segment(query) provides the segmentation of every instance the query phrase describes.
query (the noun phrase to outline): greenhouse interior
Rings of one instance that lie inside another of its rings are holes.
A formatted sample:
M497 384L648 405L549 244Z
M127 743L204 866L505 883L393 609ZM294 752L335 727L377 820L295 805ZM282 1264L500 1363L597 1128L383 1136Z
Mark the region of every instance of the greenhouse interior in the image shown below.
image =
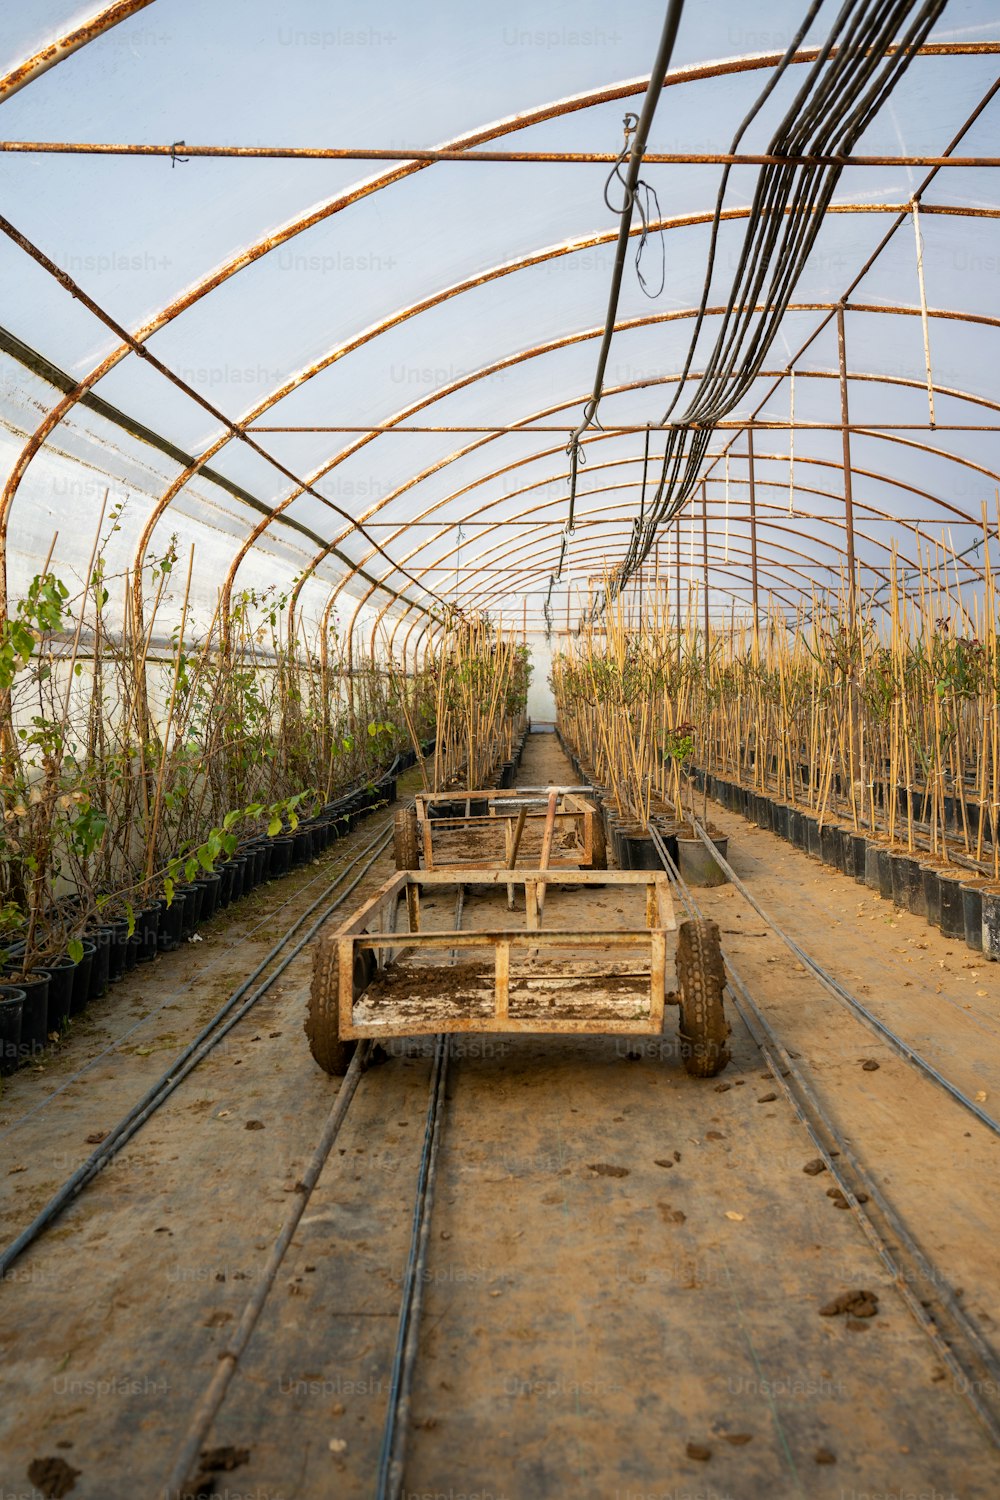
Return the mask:
M777 0L758 11L726 0L520 0L480 7L449 0L33 0L0 13L0 799L0 1500L774 1500L995 1500L1000 1493L1000 275L1000 12L984 0Z

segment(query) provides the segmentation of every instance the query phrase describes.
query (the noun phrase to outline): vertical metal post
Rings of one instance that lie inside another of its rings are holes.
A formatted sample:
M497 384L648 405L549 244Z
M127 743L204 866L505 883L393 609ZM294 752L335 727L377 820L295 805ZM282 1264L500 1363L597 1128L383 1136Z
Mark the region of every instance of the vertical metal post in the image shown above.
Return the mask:
M851 455L850 443L844 307L842 303L837 306L837 325L841 413L847 566L849 578L848 583L848 623L853 629L856 609L854 528Z
M705 656L707 661L709 642L709 584L708 559L707 493L706 481L702 480L702 493L703 511L702 520L704 611L704 626Z
M681 663L681 551L680 528L680 517L678 513L675 517L676 561L675 576L675 586L676 600L675 604L677 639L677 662L679 668Z
M753 438L752 428L748 427L747 432L748 453L751 567L753 625L754 638L756 642L759 624L759 600L755 484L755 472Z

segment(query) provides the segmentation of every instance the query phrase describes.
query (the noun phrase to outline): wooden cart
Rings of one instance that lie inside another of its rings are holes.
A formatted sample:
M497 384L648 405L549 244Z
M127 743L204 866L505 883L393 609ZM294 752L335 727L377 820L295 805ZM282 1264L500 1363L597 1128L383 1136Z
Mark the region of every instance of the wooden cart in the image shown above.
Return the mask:
M560 869L605 868L607 862L603 823L597 807L575 787L536 788L416 794L414 807L398 809L394 822L394 851L397 870L487 869L532 868L539 865L551 795L556 794L556 808L547 868Z
M680 1053L689 1072L704 1077L716 1075L729 1061L722 991L725 981L717 924L705 920L676 923L668 880L662 872L559 871L554 890L544 871L504 871L475 870L475 891L512 884L524 888L524 909L512 917L501 900L479 895L478 919L502 924L459 929L453 919L434 930L421 923L422 902L434 904L439 919L464 887L463 877L447 871L398 872L342 926L326 931L317 947L306 1028L314 1058L331 1075L345 1071L357 1040L444 1033L623 1034L630 1036L662 1036L666 1003L680 1004ZM588 886L599 886L605 905L621 887L644 888L644 926L599 930L567 922L559 906L580 908L572 897ZM677 931L676 992L668 989L668 934ZM542 926L543 910L551 925Z

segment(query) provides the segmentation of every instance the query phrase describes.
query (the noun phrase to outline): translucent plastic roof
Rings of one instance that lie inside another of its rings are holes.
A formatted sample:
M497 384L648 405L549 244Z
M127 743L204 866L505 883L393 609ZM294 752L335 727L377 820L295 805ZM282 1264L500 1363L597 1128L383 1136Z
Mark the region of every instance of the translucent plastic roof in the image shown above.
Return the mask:
M0 14L3 329L0 422L12 594L49 553L81 569L107 492L127 502L116 542L123 568L193 542L197 596L211 609L220 588L299 583L306 608L414 620L451 602L540 626L546 599L557 624L573 623L626 550L640 508L646 443L654 476L667 438L659 424L676 391L702 302L706 309L676 416L695 393L741 260L760 163L732 165L707 293L704 284L723 154L774 73L806 13L805 0L777 0L756 18L737 3L686 4L641 169L660 206L641 264L658 297L644 295L634 268L638 216L615 319L598 422L583 433L573 532L567 543L568 443L592 391L620 219L604 200L609 161L622 148L624 113L641 109L665 17L663 3L369 3L314 0L123 0L106 7L37 0ZM706 555L716 609L749 600L751 459L760 589L792 609L815 588L835 587L846 557L843 403L848 405L855 556L867 587L885 575L893 545L904 567L945 536L964 582L976 582L983 502L996 521L999 238L996 181L1000 15L986 0L951 0L853 151L814 244L756 376L710 437L697 491L658 536L642 570L700 580ZM841 7L824 3L740 144L742 155L760 154L792 101ZM504 160L364 159L364 151L504 153ZM835 309L844 303L842 362Z

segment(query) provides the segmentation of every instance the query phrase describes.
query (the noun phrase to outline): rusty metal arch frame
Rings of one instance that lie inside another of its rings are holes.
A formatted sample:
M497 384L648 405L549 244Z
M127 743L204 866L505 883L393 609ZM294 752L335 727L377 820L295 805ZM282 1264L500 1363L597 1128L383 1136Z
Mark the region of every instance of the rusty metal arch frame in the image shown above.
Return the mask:
M758 508L763 514L761 522L762 529L770 530L777 529L787 531L794 535L799 535L795 528L778 525L769 519L770 515L779 516L783 519L788 516L783 506L773 506L765 502ZM824 548L832 552L840 559L839 563L821 563L825 568L834 573L842 574L846 551L834 543L822 539L820 543ZM833 528L840 531L844 531L844 523L834 516L827 516L811 514L802 517ZM896 518L871 506L865 502L857 501L856 507L873 515L879 520L890 522L896 522ZM818 490L808 486L801 486L801 493L806 493L837 501L843 498L831 491L823 490ZM859 533L875 547L883 551L888 551L890 544L883 542L879 539L871 537L866 533ZM406 611L398 617L392 634L389 638L388 648L391 655L395 632L402 620L406 618ZM882 578L883 582L887 581L886 575L874 563L865 563L864 566ZM903 526L916 535L920 536L919 524L911 521L902 521ZM784 488L776 481L760 480L761 488ZM612 524L622 517L615 515L610 515L597 524L603 525ZM741 498L736 503L740 506L745 506L749 503ZM798 556L804 556L794 549L783 548ZM912 568L916 566L910 558L904 559ZM603 491L588 491L587 495L605 492ZM740 548L730 548L741 554L744 550ZM632 488L632 486L615 486L610 488ZM736 598L740 596L727 591L731 597ZM741 518L737 517L737 524L744 524ZM785 565L775 560L776 567ZM948 587L949 595L951 586L949 580ZM337 594L342 586L342 582L338 587ZM713 484L722 482L713 480ZM833 463L830 467L837 468ZM961 606L962 601L956 601ZM719 550L716 546L717 555Z
M434 165L426 161L413 161L376 173L286 223L233 256L152 316L131 337L143 345L157 332L239 272L288 241L354 203ZM463 150L584 109L643 93L648 85L648 75L560 99L501 119L445 141L443 149ZM122 342L51 409L23 446L0 495L0 542L5 541L12 504L26 469L49 435L92 387L132 352L132 344ZM664 79L664 89L774 66L783 59L781 53L751 55L672 70ZM917 56L978 56L1000 51L1000 43L930 44L918 50ZM791 60L795 65L813 62L819 54L818 48L801 49ZM0 590L6 602L6 586L0 578ZM5 554L0 569L5 572Z
M414 520L424 520L432 511L452 502L458 495L466 493L484 483L513 468L536 462L541 458L562 450L553 446L503 467L438 501L416 515L401 520L396 531L386 539L389 544L398 538ZM363 519L367 521L381 510L388 506L403 493L458 458L462 457L496 439L492 435L464 446L443 460L437 462L382 499L366 513ZM976 524L974 519L951 504L892 477L857 467L855 471L879 482L889 484L920 495L937 505L963 523ZM916 390L926 389L926 383L913 377L885 376L863 372L849 372L847 379L861 382L868 381ZM872 433L871 436L879 437L887 441L898 441L983 472L990 478L1000 480L1000 475L995 475L970 461L927 444L922 444L915 441L895 438L891 435ZM935 386L935 392L959 400L963 400L994 410L1000 410L1000 404L993 402L988 398L957 390L951 387ZM297 583L294 595L296 599L305 581L334 546L344 539L344 532L318 554L314 558ZM620 394L628 390L669 383L675 376L649 378L621 387L608 388L607 395ZM875 305L856 305L855 310L879 314L886 313L896 314L903 313L919 316L921 309L900 309ZM525 422L533 421L576 403L575 397L555 407L545 408L525 418ZM801 377L811 379L839 379L837 372L821 371L803 371ZM601 441L615 436L614 432L606 434L596 434L587 438L587 442ZM761 460L787 461L787 455L761 455ZM1000 319L983 319L987 326L1000 326ZM936 310L939 315L950 318L960 316L945 310ZM787 378L786 375L772 376L771 372L762 372L762 378ZM499 503L511 497L506 495L487 505L487 510L495 503ZM358 563L359 567L365 566L371 557L370 553ZM410 553L401 562L405 566L414 553ZM512 517L496 525L510 524ZM815 308L810 304L808 310L826 310L822 308ZM689 314L690 310L682 310L681 315ZM438 537L430 539L433 543L443 533L438 533ZM736 457L742 460L743 455L737 453ZM421 544L421 548L429 544L425 541ZM491 374L492 367L486 367ZM675 317L677 313L666 316ZM839 464L830 466L840 468ZM660 321L658 314L655 321Z
M0 103L4 102L81 48L89 44L129 17L152 4L154 0L115 0L87 20L17 65L0 79Z
M925 535L920 526L933 524L894 515L858 498L855 502L855 509L867 513L878 521L901 526L912 533L919 544L921 539L929 546L942 545L935 538ZM904 489L934 504L941 503L928 492L868 469L855 468L855 472L873 480ZM840 532L845 530L845 522L832 515L828 516L814 513L804 513L799 510L799 519L811 521L821 526L829 526ZM842 501L842 495L835 492L806 485L799 485L799 493L816 495L836 503ZM515 524L526 514L534 514L550 505L560 503L562 497L557 497L532 511L519 513L495 523L497 527ZM804 465L810 465L840 472L842 467L832 459L807 458L803 456L800 461ZM863 532L859 532L863 539L877 549L887 552L892 544ZM946 508L952 511L961 524L979 526L979 522L973 517L961 512L950 505ZM642 461L640 456L636 459L619 459L609 464L594 466L590 472L595 473L601 469ZM846 556L845 550L822 538L817 538L820 544L842 557ZM773 480L760 479L757 483L763 488L784 490L784 484ZM784 507L772 506L765 503L760 510L784 517L788 514ZM787 456L780 454L758 454L762 462L776 461L783 462ZM874 563L866 562L862 565L886 581L886 577ZM432 567L442 567L453 553L439 554ZM625 518L620 516L610 516L596 524L606 525ZM741 509L749 502L739 495L731 502ZM709 478L706 482L716 485L722 483L721 478ZM610 489L634 489L633 485L606 487ZM905 558L907 565L915 570L916 564L911 558ZM588 495L603 493L603 489L584 492ZM496 548L480 556L495 556ZM945 549L953 556L958 556L956 552L945 545ZM771 524L762 519L761 525L771 529ZM797 528L785 527L794 534L799 534ZM734 518L737 524L744 524L738 515ZM347 580L343 579L338 586L338 593ZM976 567L972 569L982 576L982 571ZM950 579L946 588L951 595ZM509 550L513 551L518 543L514 543ZM964 608L959 598L955 603ZM539 483L551 483L549 479ZM508 495L502 499L512 498Z
M430 164L417 162L381 175L296 221L244 251L167 307L139 332L143 340L254 260L342 207ZM510 118L471 134L477 139L488 139L516 131L534 123L639 91L643 83L615 85ZM665 87L773 65L776 56L752 57L680 70L668 76ZM997 50L997 44L932 45L921 49L921 55L981 55ZM101 375L97 372L86 378L64 399L72 406ZM11 477L11 501L30 456L24 450ZM110 357L109 369L129 352L130 345L123 345ZM53 427L61 420L63 403L48 414L46 421L53 420ZM796 62L811 61L816 49L805 49L795 57ZM459 138L462 147L475 143L471 136ZM36 431L26 448L39 437ZM45 441L42 435L33 451Z
M354 202L434 164L418 161L375 175L256 242L189 289L140 328L131 338L140 344L231 277L276 247ZM0 538L5 539L11 506L26 468L49 435L84 394L133 350L131 343L122 343L53 407L23 447L6 482L0 502ZM510 117L457 138L450 144L458 150L572 112L640 92L646 81L634 80L575 96ZM774 65L780 59L775 53L674 70L665 81L664 88ZM1000 44L935 44L919 50L921 56L983 55L1000 49ZM793 58L796 63L812 62L818 49L804 49ZM242 429L247 419L232 425Z
M288 494L256 524L235 554L225 586L230 591L239 566L259 539L307 489L315 485L341 463L413 414L493 374L541 355L604 334L603 328L563 336L494 362L451 382L399 411L378 429L360 437L314 469L303 487ZM697 309L683 309L641 318L622 320L616 326L616 332L629 331L638 327L693 317ZM1000 320L981 314L966 314L948 309L927 309L927 316L995 327ZM874 304L851 304L851 310L883 315L922 316L921 308ZM337 534L333 545L339 546L358 525L362 526L403 490L398 488L392 496L385 498L356 518L354 526ZM840 205L834 212L900 212L897 205L885 205L874 209L869 206ZM789 312L807 311L832 312L838 304L821 302L790 305ZM448 456L449 462L496 438L495 434L467 446ZM972 212L979 217L1000 217L1000 208ZM205 462L219 450L213 447L206 455ZM708 309L710 316L718 315L723 309ZM967 209L955 210L965 217ZM950 208L939 207L939 211L950 212ZM524 418L525 423L536 418Z
M469 591L468 603L470 608L476 610L492 608L498 595L505 597L508 592L515 592L537 573L537 561L541 556L554 557L559 551L552 539L545 539L532 552L525 555L523 565L519 557L512 575L503 585L493 584L488 580L481 586ZM587 538L604 551L597 554L607 556L625 546L625 540L612 544L607 538ZM772 541L773 549L804 561L810 560L808 553L779 542ZM798 535L794 528L779 524L776 520L759 518L758 525L771 531L783 531ZM792 573L802 572L797 566L769 554L768 559L772 567L780 567ZM846 550L825 539L819 544L827 551L841 558L846 557ZM814 559L819 566L835 573L837 569L837 563L823 559ZM575 553L575 563L594 553L592 551ZM615 516L608 516L605 524L613 524ZM875 546L879 546L877 539L867 538ZM880 569L872 568L886 581Z
M978 525L976 518L961 510L950 502L944 501L930 492L890 475L860 466L854 466L852 471L878 483L883 483L919 497L932 505L938 505L946 514L950 514L960 525ZM564 497L560 496L543 501L536 507L498 519L479 534L480 538L489 531L524 522L526 518L564 502ZM503 504L535 489L550 485L565 476L559 475L545 477L519 490L509 491L477 508L477 513L481 516L498 504ZM477 487L495 477L527 462L534 462L545 454L533 456L526 460L519 460L513 465L507 466L461 490L441 499L415 519L424 519L432 510L451 503L455 496ZM402 559L409 565L416 554L435 542L444 539L451 527L449 522L433 537L422 542ZM625 458L617 459L606 465L599 464L591 467L589 473L596 473L605 468L642 463L642 454ZM910 525L905 518L897 517L858 501L855 506L872 511L886 520ZM800 456L799 463L804 464L818 464L841 471L841 466L832 460ZM762 453L757 455L761 462L787 462L787 455ZM430 566L439 567L451 557L457 549L452 547L451 551L436 554ZM411 522L401 521L396 531L389 540L395 540L409 529ZM613 433L593 435L585 441L594 443L617 436ZM315 567L323 553L315 556L310 566ZM843 499L830 492L816 492L829 494L831 498ZM478 553L477 557L488 557L489 553ZM560 451L554 449L545 451L549 453ZM744 455L738 454L738 458L742 461Z
M233 425L241 431L268 431L256 428L257 419L313 379L354 352L406 322L503 277L614 241L617 229L578 236L498 264L394 310L348 339L342 340L313 363L291 376ZM137 545L134 571L140 571L152 533L172 499L237 435L226 430L190 465L175 478L154 508ZM712 211L703 210L649 221L650 232L699 227L712 221ZM835 204L827 211L833 214L866 213L901 213L905 205ZM1000 209L970 209L964 205L950 205L925 211L947 211L961 216L1000 217ZM345 448L337 461L346 460L382 434L374 430ZM726 210L721 217L726 222L747 219L748 208ZM643 233L641 225L629 231L633 238ZM326 470L312 474L308 483L314 483ZM421 403L408 408L408 415L423 408ZM428 404L441 397L432 396ZM403 419L393 418L389 425Z

